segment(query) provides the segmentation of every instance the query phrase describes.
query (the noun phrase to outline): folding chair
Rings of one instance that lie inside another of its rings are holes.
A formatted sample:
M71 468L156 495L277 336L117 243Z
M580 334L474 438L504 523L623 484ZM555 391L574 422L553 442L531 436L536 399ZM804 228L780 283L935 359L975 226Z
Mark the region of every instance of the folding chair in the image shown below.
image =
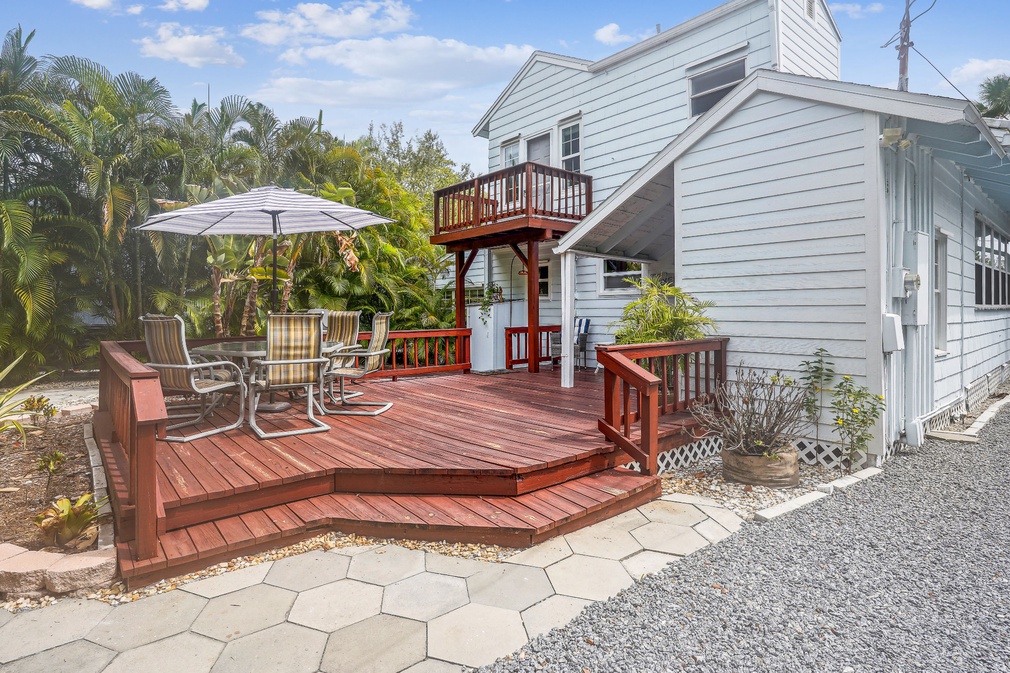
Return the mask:
M368 347L364 349L355 344L339 349L331 355L335 361L343 361L337 366L332 366L324 372L324 380L332 386L333 380L339 380L339 398L331 395L331 402L341 405L336 410L325 407L322 390L320 393L320 402L327 413L341 415L376 416L390 409L393 403L375 402L352 402L347 400L361 393L347 394L345 390L345 379L360 379L381 368L386 355L390 352L386 347L389 335L389 323L392 313L379 313L373 317L371 336ZM349 410L345 407L365 407L380 407L371 411ZM343 360L351 363L344 365Z

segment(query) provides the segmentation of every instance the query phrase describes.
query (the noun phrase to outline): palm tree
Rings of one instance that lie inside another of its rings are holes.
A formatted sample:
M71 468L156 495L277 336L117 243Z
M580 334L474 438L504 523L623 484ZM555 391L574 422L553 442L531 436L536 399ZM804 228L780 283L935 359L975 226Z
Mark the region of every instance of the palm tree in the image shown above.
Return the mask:
M985 79L980 86L979 94L980 98L979 108L984 116L991 117L1007 118L1010 114L1010 75L1001 74Z

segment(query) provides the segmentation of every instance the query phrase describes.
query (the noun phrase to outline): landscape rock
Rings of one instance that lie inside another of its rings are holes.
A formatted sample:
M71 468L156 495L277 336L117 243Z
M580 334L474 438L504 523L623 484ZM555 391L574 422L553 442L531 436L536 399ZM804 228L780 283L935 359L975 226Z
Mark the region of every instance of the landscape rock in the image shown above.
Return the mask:
M102 588L109 585L116 575L117 567L115 549L102 550L64 556L46 570L45 577L45 588L54 593L66 593L83 589Z
M26 551L0 562L0 593L9 594L19 594L41 590L45 588L45 574L48 568L61 559L64 555L41 551Z

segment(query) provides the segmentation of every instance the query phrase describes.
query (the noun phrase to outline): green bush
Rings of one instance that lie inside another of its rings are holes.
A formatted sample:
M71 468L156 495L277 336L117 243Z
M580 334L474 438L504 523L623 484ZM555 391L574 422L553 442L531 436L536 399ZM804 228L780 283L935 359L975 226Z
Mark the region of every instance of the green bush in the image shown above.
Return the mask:
M641 296L625 306L622 319L611 326L618 326L614 336L617 344L654 343L706 338L708 331L715 331L715 322L705 315L705 310L714 306L714 302L700 301L660 277L648 277L628 281L641 291Z

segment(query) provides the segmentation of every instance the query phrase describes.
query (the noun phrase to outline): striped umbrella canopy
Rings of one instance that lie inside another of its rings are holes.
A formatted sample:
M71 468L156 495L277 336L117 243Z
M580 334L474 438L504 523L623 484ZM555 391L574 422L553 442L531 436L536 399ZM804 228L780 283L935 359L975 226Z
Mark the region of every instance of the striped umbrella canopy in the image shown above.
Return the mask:
M158 231L194 235L237 235L270 236L273 240L273 275L272 302L273 310L277 311L277 237L291 234L336 231L354 231L393 220L359 208L274 186L254 188L248 192L152 216L134 229L144 231Z

